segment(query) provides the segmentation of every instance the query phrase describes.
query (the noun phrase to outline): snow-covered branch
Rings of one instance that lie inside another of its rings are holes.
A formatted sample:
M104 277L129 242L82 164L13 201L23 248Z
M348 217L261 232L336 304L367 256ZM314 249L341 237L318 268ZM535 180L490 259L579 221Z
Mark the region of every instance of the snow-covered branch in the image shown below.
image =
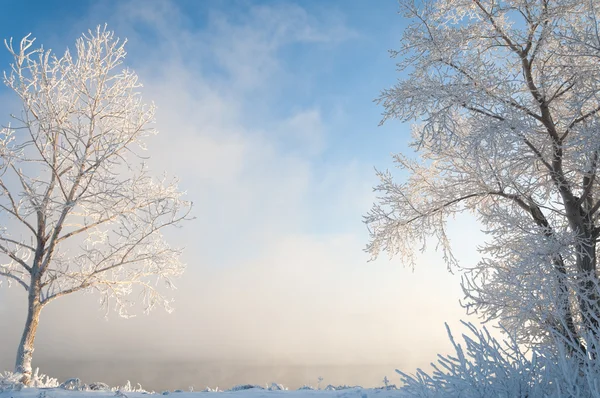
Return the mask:
M597 172L600 147L600 71L598 64L600 38L597 28L600 15L595 1L493 0L428 0L420 2L400 0L401 8L410 20L397 53L399 69L409 74L378 98L384 109L383 117L415 122L412 140L420 161L398 155L394 158L406 179L401 182L390 172L379 173L378 198L365 220L372 237L367 249L374 257L385 251L413 265L415 252L431 235L438 240L448 266L457 266L446 231L446 221L458 212L469 211L478 217L488 238L481 250L482 261L467 267L463 285L466 306L486 318L497 318L517 335L520 342L532 343L546 340L552 333L560 333L572 343L600 323L600 292L598 288L596 242L599 236L600 191Z

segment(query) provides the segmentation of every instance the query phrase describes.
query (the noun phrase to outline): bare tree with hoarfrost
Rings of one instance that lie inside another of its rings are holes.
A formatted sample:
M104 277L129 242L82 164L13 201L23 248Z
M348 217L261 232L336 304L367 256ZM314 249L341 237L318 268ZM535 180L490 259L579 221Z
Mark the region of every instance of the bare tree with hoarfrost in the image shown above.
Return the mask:
M158 282L164 282L169 288L172 278L181 274L184 268L179 259L180 249L173 248L164 240L162 232L165 227L176 226L188 216L192 204L183 200L176 180L156 179L150 175L138 151L144 150L144 138L156 132L151 128L155 108L141 101L137 74L121 65L125 56L124 43L105 29L100 28L81 37L76 43L74 55L68 51L60 58L41 48L33 49L33 40L26 36L15 49L10 41L7 46L14 59L11 69L4 77L4 82L22 101L22 110L11 125L0 131L0 215L3 221L0 230L0 277L23 288L27 293L28 302L26 323L18 349L15 371L22 374L22 381L27 384L31 378L31 361L40 313L47 304L62 296L81 291L101 293L101 303L106 310L113 308L125 315L134 302L128 298L132 292L139 293L146 312L160 305L168 309L170 301L159 291Z
M365 219L372 236L367 250L375 257L383 251L412 263L415 245L433 235L439 240L449 267L457 266L446 232L447 218L464 211L476 213L487 235L480 262L466 271L463 283L467 308L487 318L498 319L508 332L514 333L522 344L567 345L569 355L596 356L600 317L600 296L597 263L600 232L600 190L598 173L600 142L600 4L593 0L400 0L401 9L411 21L402 39L399 68L403 76L397 84L380 95L385 110L384 119L415 120L413 145L420 157L420 161L398 154L394 162L409 175L405 182L397 182L390 172L379 172L378 199Z

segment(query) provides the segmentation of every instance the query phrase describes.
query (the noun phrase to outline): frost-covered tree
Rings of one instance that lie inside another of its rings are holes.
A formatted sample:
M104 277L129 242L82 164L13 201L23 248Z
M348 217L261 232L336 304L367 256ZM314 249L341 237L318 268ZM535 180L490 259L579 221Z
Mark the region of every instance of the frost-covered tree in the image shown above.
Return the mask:
M399 183L389 171L379 173L378 199L365 219L372 236L367 250L375 257L383 251L412 263L417 245L434 235L439 241L449 267L457 266L446 232L447 219L462 211L477 214L487 238L480 262L467 270L463 282L467 308L485 317L498 319L510 333L515 333L522 344L565 342L571 355L595 356L600 320L600 296L597 264L600 229L600 188L598 173L600 136L600 4L595 0L400 0L401 9L410 22L403 35L399 56L400 81L379 97L385 109L384 120L391 118L414 122L413 141L419 160L398 154L394 160L409 178Z
M4 74L4 82L22 102L22 111L13 117L13 123L0 132L0 276L27 291L27 318L17 355L15 371L22 374L24 384L30 382L32 354L40 313L47 304L62 296L81 291L100 293L102 306L107 310L113 308L125 315L134 302L128 298L132 292L138 293L144 309L148 311L157 306L169 307L169 300L158 290L158 281L171 285L171 279L181 274L184 267L179 260L180 250L169 246L161 233L165 227L177 225L187 218L191 204L183 200L175 180L153 178L147 170L140 152L144 147L144 138L154 133L152 127L154 108L141 101L137 74L121 65L125 56L124 44L105 29L99 28L77 40L74 54L68 51L60 58L41 48L33 49L33 40L26 36L15 49L10 41L7 46L14 59L9 72Z

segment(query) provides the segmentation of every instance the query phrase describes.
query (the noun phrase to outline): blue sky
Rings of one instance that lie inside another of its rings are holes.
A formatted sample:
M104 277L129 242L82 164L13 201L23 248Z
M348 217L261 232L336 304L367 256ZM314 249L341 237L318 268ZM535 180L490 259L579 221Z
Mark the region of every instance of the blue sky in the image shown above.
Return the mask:
M404 21L397 15L397 4L391 0L378 2L375 6L370 1L319 1L313 0L297 2L265 1L238 1L216 2L187 0L174 2L170 7L178 10L177 17L165 18L164 24L174 23L184 31L205 32L215 28L215 19L226 18L229 24L239 26L251 21L253 9L260 7L282 9L300 8L318 25L332 24L329 41L324 37L311 41L289 41L276 50L285 72L300 79L280 79L270 89L269 97L261 96L267 103L254 104L260 116L266 113L288 115L299 109L317 104L331 122L337 123L334 135L327 138L329 144L322 155L327 160L359 156L375 165L381 158L382 148L393 145L394 151L406 141L397 132L399 127L377 129L380 110L372 101L381 89L391 85L395 79L394 62L386 51L397 46ZM85 30L106 23L114 30L121 20L115 11L123 1L61 1L53 2L8 0L10 16L0 28L0 38L19 38L31 32L47 48L55 49L60 52ZM161 39L148 21L138 17L128 28L143 37L143 43L135 42L130 45L130 63L135 65L135 51L149 51ZM219 64L204 59L204 75L221 79L228 74ZM335 112L341 109L358 117L336 117ZM10 60L4 50L0 55L0 63L5 66ZM138 2L142 8L158 2ZM261 119L251 121L261 126Z
M156 102L158 136L149 140L150 167L158 174L178 175L193 204L196 220L167 236L186 248L184 259L189 266L174 295L176 311L172 314L157 313L124 321L112 315L107 323L94 309L94 297L67 298L48 307L41 321L35 358L44 364L58 357L108 358L117 356L245 360L259 358L270 363L343 364L373 364L377 372L353 383L375 384L383 377L382 368L425 366L447 347L443 321L456 322L464 313L458 304L460 290L457 277L448 274L439 254L426 251L414 273L394 260L381 259L371 263L363 250L369 236L360 219L373 202L374 168L392 168L390 153L408 151L410 125L392 121L378 128L381 110L372 100L398 77L387 51L397 47L404 23L394 1L102 1L9 1L3 5L9 16L0 26L0 38L19 37L31 32L43 46L61 52L86 30L105 23L119 36L129 38L127 64L139 73L145 99ZM0 317L16 327L0 330L3 341L16 343L23 314L19 292L0 290L0 294L15 300L0 300ZM467 217L452 225L459 257L467 263L475 261L476 225ZM0 348L0 368L11 367L13 343ZM0 109L14 109L15 99L0 87ZM6 51L0 51L0 68L6 69L10 60ZM9 121L7 111L0 113L2 120Z

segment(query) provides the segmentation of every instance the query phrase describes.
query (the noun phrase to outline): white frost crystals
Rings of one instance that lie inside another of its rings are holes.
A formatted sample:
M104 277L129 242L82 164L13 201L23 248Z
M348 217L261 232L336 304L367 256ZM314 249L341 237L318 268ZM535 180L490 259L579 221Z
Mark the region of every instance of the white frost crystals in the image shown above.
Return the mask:
M480 262L465 269L463 284L467 308L487 319L497 319L517 342L546 353L562 353L574 363L585 363L600 356L600 294L597 264L600 229L600 191L598 175L600 144L600 6L595 0L400 0L401 9L411 22L404 32L398 67L406 76L380 96L385 119L392 118L415 122L413 145L421 159L414 160L398 154L396 164L410 176L400 183L390 172L379 172L380 183L375 189L379 197L365 219L372 236L367 249L374 257L385 251L411 264L415 245L433 235L438 239L449 267L458 268L446 231L446 220L465 210L478 216L487 237Z
M138 153L145 150L144 138L156 132L151 127L155 109L141 101L137 74L121 65L125 56L124 44L105 28L89 32L77 41L74 56L68 51L60 58L42 49L32 49L33 40L26 36L16 50L10 41L7 46L14 59L10 72L4 74L4 82L22 101L22 112L13 116L13 125L0 133L0 215L4 229L0 230L0 277L17 283L27 291L28 305L27 322L19 350L15 372L22 373L25 385L31 376L31 356L40 311L48 303L61 296L80 291L93 291L101 294L104 309L115 308L123 317L134 303L128 298L133 291L140 292L144 310L149 311L157 306L169 307L170 301L158 287L159 282L172 287L172 278L179 276L185 268L179 259L182 250L169 246L162 234L163 228L178 225L187 218L192 204L183 200L175 179L157 179L150 174Z
M492 317L498 317L526 343L566 327L576 336L597 324L600 310L596 285L596 242L600 233L599 223L600 193L597 182L597 171L600 146L600 70L597 66L600 58L600 37L593 33L600 16L592 1L496 0L401 1L404 11L413 21L404 34L400 68L410 70L410 77L381 94L386 116L409 120L419 118L421 122L414 130L414 145L423 161L414 161L398 154L395 162L409 173L408 181L398 184L389 172L380 173L379 199L366 218L372 237L368 250L375 256L383 250L410 260L415 242L434 234L443 246L449 266L455 265L445 228L447 218L461 211L475 212L484 226L489 239L482 251L483 259L473 270L464 287L472 308Z

